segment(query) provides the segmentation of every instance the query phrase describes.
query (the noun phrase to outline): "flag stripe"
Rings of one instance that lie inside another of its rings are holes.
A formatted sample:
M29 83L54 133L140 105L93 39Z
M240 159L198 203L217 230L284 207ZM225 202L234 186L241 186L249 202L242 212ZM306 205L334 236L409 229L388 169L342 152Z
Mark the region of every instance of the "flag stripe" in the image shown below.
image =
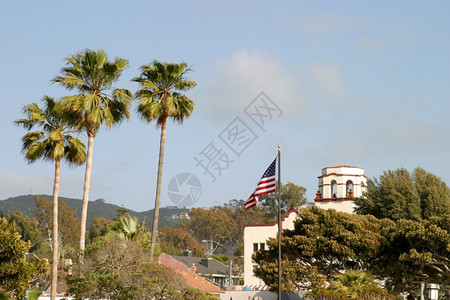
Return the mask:
M276 190L275 184L273 184L273 186L269 188L259 189L257 189L256 193L255 191L255 196L259 196L273 192Z
M276 158L265 172L261 178L255 190L245 203L244 205L246 209L252 208L253 207L257 205L258 199L259 196L267 194L275 191L276 189L275 178Z
M257 202L256 201L252 201L250 202L246 202L245 207L247 209L251 208L255 206L256 206Z

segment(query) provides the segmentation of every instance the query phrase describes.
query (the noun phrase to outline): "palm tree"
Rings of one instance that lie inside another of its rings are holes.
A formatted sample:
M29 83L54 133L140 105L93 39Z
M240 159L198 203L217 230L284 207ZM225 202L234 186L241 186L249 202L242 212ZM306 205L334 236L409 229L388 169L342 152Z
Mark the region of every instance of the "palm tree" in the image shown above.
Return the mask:
M361 299L363 294L368 291L378 291L382 292L382 290L377 284L374 280L374 278L372 275L359 270L347 270L345 273L336 275L333 278L337 279L330 284L331 289L337 290L348 297L350 299Z
M169 117L181 124L192 112L194 104L192 100L177 91L186 91L194 87L196 83L184 77L187 72L191 71L185 62L179 64L173 63L163 63L155 60L152 64L141 66L141 76L132 80L140 84L140 88L135 95L140 101L138 108L138 112L142 118L149 123L155 119L157 120L157 125L161 127L160 145L155 204L151 246L151 259L153 260L158 227L160 198L166 133L166 124Z
M58 256L58 200L60 176L60 162L62 158L71 165L81 165L86 159L85 145L77 138L72 135L73 129L64 117L60 103L55 102L53 98L46 96L43 98L44 108L42 109L35 103L25 106L23 110L27 117L27 119L16 120L15 123L22 126L30 132L22 137L22 150L25 154L26 160L30 163L34 162L40 159L54 161L55 163L55 170L53 190L53 203L52 266L51 295L51 300L55 299L56 295ZM35 131L30 131L37 125L42 129Z
M108 61L108 57L105 51L101 50L98 51L88 49L66 58L66 66L61 69L61 75L56 77L51 81L56 82L70 90L76 89L79 93L72 96L63 97L64 108L71 116L71 120L77 127L86 131L88 138L88 146L84 185L81 215L80 246L80 255L84 251L85 247L86 224L92 164L94 139L101 125L105 125L109 128L113 125L118 124L125 118L129 119L129 108L131 104L132 97L132 93L125 89L112 89L112 84L118 80L123 70L128 67L128 60L121 58L115 58L113 62Z
M132 216L127 213L124 214L119 217L118 216L117 222L113 225L112 230L117 233L117 234L121 239L126 240L131 239L129 240L134 240L138 235L138 226L139 222L137 217Z

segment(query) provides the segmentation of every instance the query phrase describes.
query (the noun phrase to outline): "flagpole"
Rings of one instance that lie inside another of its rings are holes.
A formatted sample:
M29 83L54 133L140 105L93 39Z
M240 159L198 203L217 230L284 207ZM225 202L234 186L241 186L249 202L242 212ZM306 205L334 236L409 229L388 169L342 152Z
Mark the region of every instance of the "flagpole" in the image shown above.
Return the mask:
M281 174L280 166L281 166L280 160L281 152L281 145L278 145L278 300L281 300L281 290L282 292L281 283L281 234L282 230L281 217L281 182L280 178Z

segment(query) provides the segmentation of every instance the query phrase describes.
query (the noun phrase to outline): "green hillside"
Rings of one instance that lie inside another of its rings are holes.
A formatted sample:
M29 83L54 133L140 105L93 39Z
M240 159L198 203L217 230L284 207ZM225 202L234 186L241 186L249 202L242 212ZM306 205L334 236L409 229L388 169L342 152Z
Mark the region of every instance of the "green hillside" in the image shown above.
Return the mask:
M17 210L30 217L33 217L36 206L34 200L36 195L24 195L20 196L12 197L5 200L0 200L0 211L4 212L8 211L12 212ZM105 202L101 199L93 201L89 201L87 220L87 224L89 225L94 217L102 217L109 220L113 219L116 215L116 210L121 207L119 206ZM166 226L174 227L178 226L180 219L176 217L184 213L189 212L189 209L185 208L169 207L160 208L159 228ZM145 218L145 222L150 228L153 220L153 210L142 212L137 212L130 209L129 214L137 217L142 222ZM59 197L59 200L65 201L69 206L77 210L78 217L80 216L82 201L78 199ZM51 200L52 200L52 196L46 195L37 195Z

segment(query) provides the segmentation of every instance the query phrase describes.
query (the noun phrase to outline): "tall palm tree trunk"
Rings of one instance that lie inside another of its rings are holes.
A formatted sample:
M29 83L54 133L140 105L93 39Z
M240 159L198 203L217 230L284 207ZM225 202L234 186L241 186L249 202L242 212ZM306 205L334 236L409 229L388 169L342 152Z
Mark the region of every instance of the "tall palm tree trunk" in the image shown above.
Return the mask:
M86 164L85 176L83 196L82 203L81 218L80 223L81 221L80 234L80 259L82 259L85 248L86 225L87 221L87 215L89 196L90 185L90 181L92 166L93 153L94 139L94 134L88 132L88 146Z
M157 180L156 195L155 202L154 215L152 233L151 248L150 253L151 257L151 261L153 261L156 242L158 231L159 211L162 180L164 153L166 134L166 125L167 117L162 122L161 126L160 149L159 156L158 171Z
M55 174L53 192L53 238L52 242L53 246L52 253L52 263L51 296L51 300L55 300L56 295L57 291L58 259L58 239L59 241L58 232L58 195L59 191L60 171L60 160L56 158L55 163Z

